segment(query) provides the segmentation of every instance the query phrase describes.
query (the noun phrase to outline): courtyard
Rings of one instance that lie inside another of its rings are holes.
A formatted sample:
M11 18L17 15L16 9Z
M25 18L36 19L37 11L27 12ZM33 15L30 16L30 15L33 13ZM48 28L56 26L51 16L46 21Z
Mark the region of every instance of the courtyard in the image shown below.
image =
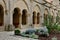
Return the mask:
M0 40L60 40L60 0L0 0ZM36 35L36 39L34 38ZM29 28L34 28L32 29L31 29ZM24 30L25 28L26 30L27 31ZM25 36L29 35L28 36L28 37ZM20 30L23 29L22 31ZM35 28L37 29L33 29ZM24 31L26 32L23 32Z
M53 40L51 39L55 37L56 38L58 39L56 40L60 40L60 33L56 34L49 34L49 37L39 37L39 39L28 38L26 37L18 36L14 35L14 32L12 31L9 32L5 31L4 32L0 32L0 40Z
M15 36L13 30L12 32L8 32L4 31L5 32L0 32L0 40L39 40L37 39L27 38L27 37Z

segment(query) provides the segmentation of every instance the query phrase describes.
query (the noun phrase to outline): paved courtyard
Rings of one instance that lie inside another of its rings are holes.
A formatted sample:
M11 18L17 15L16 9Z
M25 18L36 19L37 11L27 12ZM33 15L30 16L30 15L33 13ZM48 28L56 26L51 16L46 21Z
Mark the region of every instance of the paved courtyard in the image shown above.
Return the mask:
M27 37L16 36L15 37L14 32L7 32L3 31L5 32L0 32L0 40L38 40L38 39L26 38Z

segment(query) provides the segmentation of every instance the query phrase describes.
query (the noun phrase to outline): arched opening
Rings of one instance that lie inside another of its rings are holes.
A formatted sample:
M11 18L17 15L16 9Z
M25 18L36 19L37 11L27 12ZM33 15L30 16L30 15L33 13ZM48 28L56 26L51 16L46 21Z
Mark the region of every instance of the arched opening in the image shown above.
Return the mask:
M29 8L27 2L24 0L23 1L25 4L28 10L29 10Z
M54 16L55 16L53 11L52 9L51 19L51 23L54 23Z
M36 12L34 10L33 15L33 24L35 24L36 16Z
M44 23L47 24L48 18L48 9L46 7L44 14Z
M13 19L13 24L15 27L16 28L17 28L20 22L20 9L19 8L15 8L14 10Z
M44 19L47 19L48 13L48 9L46 7L44 14Z
M4 10L2 5L0 5L0 26L2 26L4 21Z
M41 23L40 22L40 13L38 11L37 16L37 24Z
M22 25L26 25L27 23L27 10L25 8L22 12Z

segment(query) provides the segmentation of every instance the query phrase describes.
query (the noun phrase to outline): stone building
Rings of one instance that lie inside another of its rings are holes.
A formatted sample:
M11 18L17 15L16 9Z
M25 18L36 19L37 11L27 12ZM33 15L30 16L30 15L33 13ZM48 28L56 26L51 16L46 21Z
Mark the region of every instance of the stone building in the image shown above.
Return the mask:
M41 25L44 21L44 14L48 14L49 12L53 17L54 15L54 21L56 21L56 17L59 9L58 7L60 7L56 5L59 5L59 0L53 0L50 2L49 0L49 2L45 0L0 0L0 31L6 30L5 29L6 25L8 27L9 24L12 28L14 25L15 29L16 27L23 28L27 28L32 27L37 28L41 26Z

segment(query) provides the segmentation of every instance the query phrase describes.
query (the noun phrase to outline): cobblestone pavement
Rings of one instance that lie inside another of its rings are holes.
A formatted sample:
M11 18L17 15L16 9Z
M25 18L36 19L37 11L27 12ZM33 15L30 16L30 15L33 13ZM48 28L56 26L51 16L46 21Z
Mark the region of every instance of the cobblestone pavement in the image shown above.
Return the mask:
M0 32L0 40L37 40L39 39L35 39L23 37L19 36L15 36L13 32L7 32L3 31L5 32Z

